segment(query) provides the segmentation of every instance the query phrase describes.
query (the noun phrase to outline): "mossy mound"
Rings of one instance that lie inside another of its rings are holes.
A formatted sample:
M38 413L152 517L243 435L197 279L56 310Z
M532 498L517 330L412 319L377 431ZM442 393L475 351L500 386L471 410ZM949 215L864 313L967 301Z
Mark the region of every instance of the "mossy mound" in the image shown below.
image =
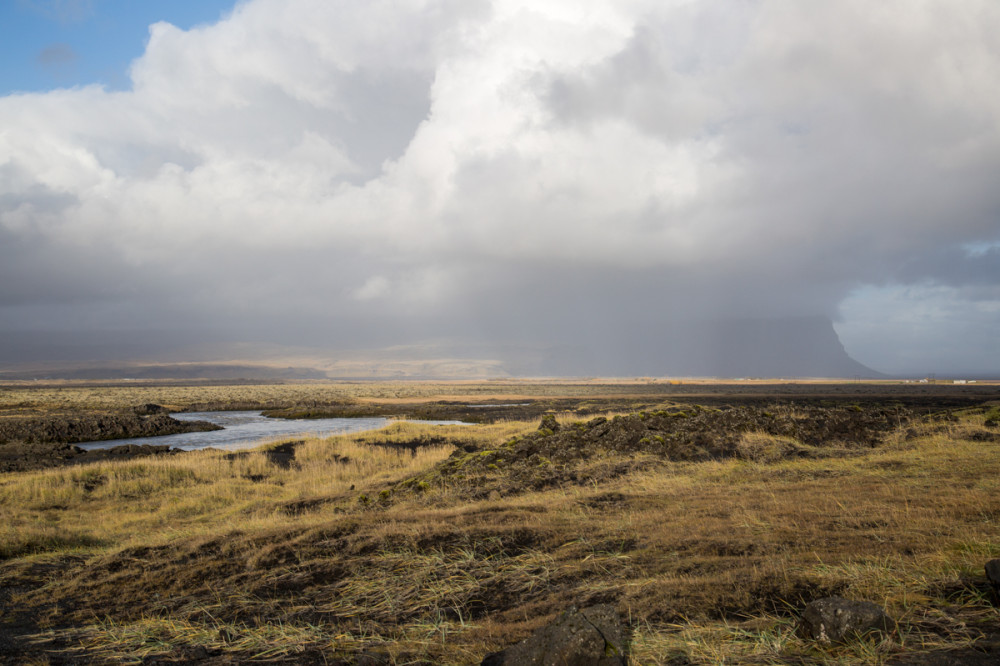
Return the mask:
M459 450L431 473L404 482L401 487L425 490L435 485L462 489L476 498L496 493L507 495L564 484L581 484L601 481L666 461L691 462L747 456L747 433L788 443L767 452L766 459L823 455L818 448L859 449L876 447L889 432L913 419L913 413L902 407L869 406L820 407L787 405L767 407L742 406L710 409L697 406L659 410L560 425L552 415L545 416L536 432L509 440L496 449Z

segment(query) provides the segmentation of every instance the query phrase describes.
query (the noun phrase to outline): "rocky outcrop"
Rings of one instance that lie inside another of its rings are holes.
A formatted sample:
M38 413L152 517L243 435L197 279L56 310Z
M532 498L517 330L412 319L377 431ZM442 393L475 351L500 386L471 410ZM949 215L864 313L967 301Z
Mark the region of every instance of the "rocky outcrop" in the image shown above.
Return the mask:
M82 414L69 417L58 415L28 418L9 418L0 420L0 443L9 442L41 443L46 442L68 444L83 442L155 436L187 432L202 432L222 429L218 425L201 421L179 421L162 412L149 416L143 416L133 412L120 413Z
M510 439L498 447L484 450L458 449L432 472L403 482L402 487L412 487L421 482L464 489L472 498L487 497L494 491L503 496L560 485L583 485L601 482L636 471L653 459L694 462L749 455L742 441L748 433L783 438L767 455L769 461L781 457L811 457L849 454L849 449L877 447L890 432L913 418L912 412L901 407L860 406L832 407L774 405L768 408L745 406L714 409L699 407L675 407L611 418L599 417L583 422L559 424L547 414L536 431Z
M169 409L163 406L153 403L148 403L137 406L132 410L139 416L150 416L160 414L169 414Z
M28 471L50 467L103 460L118 460L170 453L169 447L164 445L124 445L106 449L86 451L72 444L79 442L97 441L218 430L221 426L201 421L179 421L162 412L158 405L143 405L130 412L76 415L68 417L58 415L28 418L7 418L0 420L0 472ZM135 412L155 412L150 416L143 416Z
M132 444L87 451L73 444L8 442L0 444L0 472L22 472L61 466L104 461L118 461L151 456L170 455L181 452L166 445L138 445Z
M837 597L828 597L811 602L805 608L798 631L800 637L826 644L843 643L851 639L874 633L888 633L895 627L892 620L878 605L865 601L852 601Z
M985 571L987 579L992 591L993 602L995 606L1000 606L1000 559L992 559L985 564Z
M560 429L560 425L553 414L546 414L541 420L538 430L542 431L546 430L552 433L558 432Z
M537 631L530 637L500 652L489 654L482 662L482 666L624 666L627 662L627 646L621 621L615 609L609 605L601 605L579 610L572 608L561 615L553 622Z

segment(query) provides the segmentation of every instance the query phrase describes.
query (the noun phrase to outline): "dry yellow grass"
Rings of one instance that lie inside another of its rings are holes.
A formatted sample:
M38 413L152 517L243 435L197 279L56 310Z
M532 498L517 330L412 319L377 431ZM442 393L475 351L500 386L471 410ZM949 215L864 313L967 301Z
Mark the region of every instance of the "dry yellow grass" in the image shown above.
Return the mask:
M237 406L305 406L354 401L403 404L434 399L475 402L484 400L503 401L517 401L529 397L546 397L602 395L608 391L608 385L583 382L540 383L510 380L493 382L423 382L419 381L366 383L348 382L227 385L223 386L191 384L163 385L74 385L35 387L28 383L0 386L0 415L26 415L55 412L104 411L121 409L151 402L174 408L219 404ZM645 385L633 383L618 384L619 390L610 391L612 395L629 394Z
M880 664L901 653L967 647L975 642L974 625L1000 619L978 586L984 561L1000 555L996 524L1000 511L1000 443L972 438L983 430L983 415L970 412L959 421L930 424L893 434L880 449L782 459L784 449L801 444L748 432L745 458L697 463L668 461L594 485L572 485L472 502L445 486L395 493L396 481L428 471L453 450L447 442L410 451L399 445L436 437L494 447L509 437L537 427L537 422L444 428L398 422L381 431L306 442L297 448L294 467L282 470L263 449L232 458L213 453L0 477L1 540L17 556L0 569L0 581L27 578L34 567L56 564L66 569L41 591L23 592L13 602L39 611L41 624L75 623L49 637L92 658L134 660L200 647L250 657L281 659L377 647L401 663L421 659L437 663L478 663L485 653L520 638L569 605L611 601L633 628L632 664L657 664L682 655L697 664L760 663ZM900 630L887 638L825 649L795 637L796 615L806 600L832 593L876 602L900 621ZM113 600L123 609L109 619L94 616ZM46 615L48 599L63 603L60 616Z
M363 443L378 440L378 435L368 434L304 440L296 449L294 464L286 469L270 460L266 451L281 444L282 439L248 452L197 451L174 456L92 464L20 474L0 474L0 558L57 548L63 550L74 545L84 549L118 547L137 542L156 545L165 539L211 533L224 529L261 529L293 520L281 510L286 504L346 495L355 487L368 488L426 469L449 455L454 446L445 443L411 450ZM416 423L395 423L386 428L383 441L387 444L449 430Z
M761 463L773 463L787 458L794 453L808 449L799 442L791 438L772 435L764 432L746 432L741 437L737 445L737 451L740 457L746 460Z

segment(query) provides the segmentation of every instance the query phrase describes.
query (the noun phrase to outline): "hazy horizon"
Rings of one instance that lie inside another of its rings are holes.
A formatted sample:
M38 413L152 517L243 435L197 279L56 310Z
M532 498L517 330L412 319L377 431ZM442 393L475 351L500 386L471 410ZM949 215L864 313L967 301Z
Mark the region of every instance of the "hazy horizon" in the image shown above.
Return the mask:
M269 379L378 378L626 377L787 378L909 379L927 377L979 379L1000 379L1000 369L925 366L917 371L887 372L860 364L846 352L830 322L819 318L727 321L692 324L663 331L651 337L633 336L626 345L606 350L599 344L494 344L443 338L377 348L334 349L310 344L278 344L264 340L231 341L203 332L153 331L51 332L0 332L0 377L70 379L129 377L136 378L233 377Z
M1000 109L1000 6L987 0L818 4L765 0L723 6L705 2L547 2L426 0L363 3L259 0L133 4L120 0L73 3L25 0L0 7L4 72L0 73L0 335L26 337L53 361L100 343L151 361L214 345L220 358L250 346L340 352L434 345L441 350L500 350L525 367L553 349L569 350L559 363L614 370L677 364L656 344L669 338L701 355L700 321L832 320L840 340L821 343L879 372L895 375L1000 372ZM740 345L716 335L712 345Z

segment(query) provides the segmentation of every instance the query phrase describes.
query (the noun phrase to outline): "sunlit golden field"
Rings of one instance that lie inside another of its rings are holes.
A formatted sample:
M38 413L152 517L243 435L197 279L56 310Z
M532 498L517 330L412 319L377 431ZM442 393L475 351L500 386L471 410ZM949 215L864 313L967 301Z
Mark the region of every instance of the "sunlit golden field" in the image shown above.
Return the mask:
M399 401L431 399L472 400L557 396L583 396L607 391L607 383L581 382L544 383L527 381L467 382L444 383L411 381L407 382L362 382L219 385L180 384L176 385L73 385L36 388L28 382L0 387L0 414L39 412L119 409L149 402L180 409L225 403L229 408L304 405L357 401ZM632 385L644 386L631 381L620 385L626 393Z
M283 440L246 452L200 451L164 458L94 464L0 477L0 556L5 558L51 547L125 546L134 541L153 544L171 538L212 533L221 529L258 529L316 518L313 513L290 519L288 506L316 499L327 501L336 496L346 497L353 486L374 486L422 471L447 457L454 447L449 444L425 446L412 450L387 446L399 441L410 441L422 436L474 438L495 441L523 426L507 424L478 427L473 431L463 426L432 426L401 421L375 433L363 433L324 439L307 439L295 448L295 465L286 469L269 461L266 450Z
M1 622L29 633L39 660L48 652L98 662L137 662L150 656L184 661L196 647L211 659L307 661L373 649L395 663L477 663L488 653L520 639L572 604L613 603L632 632L632 664L656 664L683 657L696 664L745 663L879 664L907 655L976 648L1000 618L989 600L981 567L1000 552L1000 444L981 409L970 408L949 419L913 423L892 432L873 450L808 445L755 430L742 434L736 458L690 462L598 449L580 462L536 464L616 473L531 491L499 466L474 467L473 462L537 431L538 421L447 427L400 422L370 433L274 442L250 452L208 452L0 475L0 584L11 590ZM832 594L877 602L900 623L893 635L828 648L795 637L796 620L805 601ZM124 399L80 393L71 399L89 404ZM558 421L571 430L581 417L563 412ZM444 464L465 465L463 474L441 475ZM169 404L169 394L129 396ZM480 498L475 488L487 482L494 491ZM271 454L295 450L290 461Z

